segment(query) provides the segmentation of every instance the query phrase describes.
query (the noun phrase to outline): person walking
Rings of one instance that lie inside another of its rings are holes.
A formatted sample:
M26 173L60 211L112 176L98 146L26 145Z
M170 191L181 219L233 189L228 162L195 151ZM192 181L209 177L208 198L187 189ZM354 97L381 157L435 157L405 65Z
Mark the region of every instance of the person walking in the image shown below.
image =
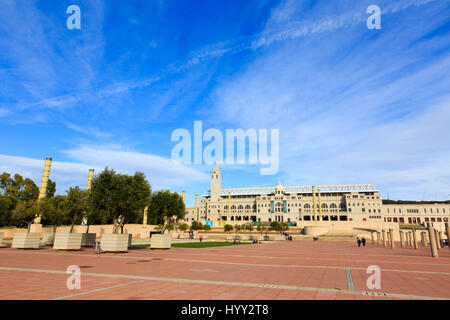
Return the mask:
M365 246L366 242L366 240L363 236L362 238L361 242L362 240L362 245Z
M357 239L357 243L359 248L361 245L361 240L358 236Z

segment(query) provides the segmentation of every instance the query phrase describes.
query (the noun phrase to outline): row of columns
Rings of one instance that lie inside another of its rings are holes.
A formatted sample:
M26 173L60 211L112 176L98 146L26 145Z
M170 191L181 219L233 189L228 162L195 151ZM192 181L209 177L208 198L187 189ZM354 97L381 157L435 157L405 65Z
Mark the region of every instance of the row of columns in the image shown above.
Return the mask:
M444 248L443 241L443 232L440 232L433 227L430 222L429 224L428 222L426 231L420 231L420 242L421 246L426 247L430 246L431 252L431 257L438 257L438 250ZM374 232L371 233L371 239L372 243L376 243L385 247L389 247L395 250L395 243L394 238L393 229L385 230ZM415 249L419 249L419 241L417 233L417 230L413 229L414 230L399 230L400 240L400 247L403 248L408 247L412 247ZM445 232L447 235L447 239L450 239L450 227L449 223L445 223ZM374 239L374 233L375 233L377 239ZM450 251L450 244L449 249Z

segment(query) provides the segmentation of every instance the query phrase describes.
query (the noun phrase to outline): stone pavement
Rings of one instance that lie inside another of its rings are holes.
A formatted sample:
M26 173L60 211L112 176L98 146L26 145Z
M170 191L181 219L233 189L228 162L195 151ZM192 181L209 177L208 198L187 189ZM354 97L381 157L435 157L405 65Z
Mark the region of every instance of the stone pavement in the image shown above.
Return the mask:
M450 253L447 247L439 250L440 258L430 258L430 248L418 248L392 249L369 243L364 247L358 248L354 242L294 241L225 247L194 249L174 248L167 251L157 251L146 248L132 249L127 253L108 253L96 254L92 248L74 252L59 252L47 247L36 250L21 250L9 248L0 248L0 299L82 299L86 300L117 299L193 299L197 300L214 299L270 300L275 299L347 299L450 299ZM367 267L372 265L380 266L381 272L381 289L368 290L366 283L368 278ZM81 268L81 289L68 290L66 283L69 276L66 271L72 264Z

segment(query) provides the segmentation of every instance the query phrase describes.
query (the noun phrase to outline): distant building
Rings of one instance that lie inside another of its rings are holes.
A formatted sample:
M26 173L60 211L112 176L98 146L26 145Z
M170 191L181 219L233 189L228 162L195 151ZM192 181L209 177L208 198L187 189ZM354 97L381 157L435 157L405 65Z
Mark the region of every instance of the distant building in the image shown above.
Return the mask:
M432 222L448 222L450 215L450 204L393 204L383 205L381 196L373 184L344 185L304 186L283 186L280 181L276 187L226 189L221 189L221 172L216 163L211 175L211 191L199 201L197 211L193 208L187 208L186 223L195 220L206 221L215 226L229 222L233 223L256 222L270 222L275 221L293 223L300 221L353 221L362 222L366 221L379 222L417 223Z

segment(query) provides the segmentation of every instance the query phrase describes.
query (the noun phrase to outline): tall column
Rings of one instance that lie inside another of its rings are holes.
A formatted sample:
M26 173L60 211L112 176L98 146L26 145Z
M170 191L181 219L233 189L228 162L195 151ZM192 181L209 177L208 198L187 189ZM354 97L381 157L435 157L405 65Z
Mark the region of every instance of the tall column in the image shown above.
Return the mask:
M52 160L51 158L46 158L41 184L39 192L38 200L45 198L47 190L48 183L50 170L51 166Z
M447 242L449 250L450 250L450 227L449 223L445 223L445 227L447 234Z
M147 226L147 219L148 207L147 205L144 209L143 218L143 227L146 228Z
M87 185L86 190L88 192L90 191L92 187L92 183L94 176L94 169L89 169ZM87 213L85 212L83 212L82 224L87 225L88 223ZM87 226L87 231L88 233L89 226Z
M412 245L411 237L411 233L412 232L408 231L407 232L408 246L411 247Z
M86 190L88 191L91 190L93 178L94 178L94 169L90 169L89 171L88 178L87 186Z
M428 247L428 241L427 232L425 231L423 232L421 233L423 233L424 245L426 247Z
M46 195L49 177L52 160L53 159L47 157L44 165L44 169L41 181L41 184L38 197L38 201L42 200ZM41 216L40 214L35 216L34 223L36 224L40 224L41 220Z
M421 230L420 235L420 242L423 247L425 247L424 236L423 237L423 233Z
M416 230L414 228L412 232L413 239L414 249L418 249L418 245L417 240Z
M316 197L315 186L312 187L313 203L313 220L316 221Z
M438 252L436 242L435 232L433 227L432 227L430 223L428 223L427 226L429 239L430 243L431 253L432 257L438 257Z
M404 231L400 230L399 229L400 241L401 248L404 248L404 241L403 232Z
M371 235L371 243L374 244L374 233L372 230Z
M227 220L230 221L231 204L231 196L229 191L228 196L228 215Z
M439 233L436 228L435 230L434 228L435 232L435 238L437 249L440 249L441 248L441 244L439 240Z
M443 248L443 243L442 238L443 240L442 233L441 231L437 231L438 238L438 242L439 242L441 248Z
M199 218L199 214L198 201L198 194L196 194L195 197L195 205L194 212L195 218L198 222Z
M322 219L322 215L321 200L321 196L320 189L318 189L318 198L319 214L319 221L323 220Z
M386 247L386 236L384 228L382 231L382 236L383 246Z
M185 203L185 191L182 191L182 198L184 205Z
M391 246L392 249L395 249L395 244L394 240L393 229L390 229L389 231Z
M377 234L378 244L381 245L382 243L382 237L381 232L377 232Z

